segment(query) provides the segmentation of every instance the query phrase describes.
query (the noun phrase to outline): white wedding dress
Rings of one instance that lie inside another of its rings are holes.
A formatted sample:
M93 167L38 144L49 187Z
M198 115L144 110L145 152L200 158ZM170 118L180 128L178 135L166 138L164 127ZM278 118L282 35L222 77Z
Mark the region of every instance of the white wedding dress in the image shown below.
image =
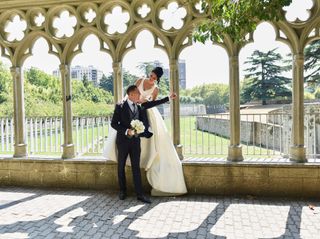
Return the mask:
M164 122L157 108L156 107L146 110L153 135L150 139L145 138L141 138L141 148L140 167L145 169L148 181L152 187L151 195L156 196L162 196L179 195L187 193L181 162L175 149ZM117 161L116 142L115 144L117 131L110 127L110 129L103 153L103 156L109 160ZM138 87L141 94L141 98L149 100L153 97L151 95L154 89L154 88L145 91L143 88L143 79ZM128 159L127 164L131 161Z

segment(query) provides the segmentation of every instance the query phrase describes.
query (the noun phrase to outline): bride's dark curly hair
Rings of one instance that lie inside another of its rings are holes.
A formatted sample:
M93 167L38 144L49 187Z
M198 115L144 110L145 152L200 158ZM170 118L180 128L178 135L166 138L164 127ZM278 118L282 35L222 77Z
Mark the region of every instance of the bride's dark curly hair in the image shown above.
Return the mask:
M163 70L162 67L156 67L151 71L156 74L157 78L157 84L161 83L160 82L160 79L163 74Z

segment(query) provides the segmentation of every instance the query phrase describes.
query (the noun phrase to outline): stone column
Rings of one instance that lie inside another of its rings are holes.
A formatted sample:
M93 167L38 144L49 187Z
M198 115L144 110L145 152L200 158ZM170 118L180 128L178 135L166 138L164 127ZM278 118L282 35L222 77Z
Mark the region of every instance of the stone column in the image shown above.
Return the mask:
M114 83L113 81L114 97L114 103L118 103L123 97L123 88L122 71L122 63L120 62L114 62L113 65L113 75Z
M60 64L60 69L62 85L63 108L63 124L64 134L63 151L62 158L65 159L70 158L74 158L75 156L75 150L73 142L72 131L72 121L73 123L72 106L71 104L72 100L72 92L71 81L69 71L69 65L66 65L62 64L61 66Z
M242 147L240 144L240 98L239 75L239 59L238 55L229 57L229 87L230 97L229 101L230 107L229 105L230 117L230 144L228 148L228 161L243 161L242 151Z
M293 77L292 108L293 119L292 124L292 139L290 151L290 160L297 162L306 162L306 152L304 144L304 57L303 53L299 53L294 55L293 60Z
M14 137L15 141L14 146L14 157L23 157L27 156L26 132L25 119L24 96L24 81L21 67L12 67L10 68L13 81L13 94L14 100L13 98L14 108Z
M170 102L171 123L172 127L173 142L180 159L182 160L183 158L182 150L182 146L180 142L180 116L179 89L180 85L179 82L178 61L177 59L171 59L169 65L170 63L170 89L177 94L177 98L174 100Z

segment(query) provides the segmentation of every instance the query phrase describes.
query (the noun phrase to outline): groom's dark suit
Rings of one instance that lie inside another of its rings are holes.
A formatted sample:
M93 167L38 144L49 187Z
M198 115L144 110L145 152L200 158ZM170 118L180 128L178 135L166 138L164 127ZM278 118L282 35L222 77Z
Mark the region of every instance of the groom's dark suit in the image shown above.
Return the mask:
M127 156L130 155L133 177L135 189L138 196L143 195L141 180L140 165L140 155L141 151L140 144L140 137L151 137L152 133L148 132L149 124L146 110L153 107L164 103L169 101L169 97L162 98L164 99L144 103L137 106L137 110L134 114L130 108L128 101L125 101L116 105L111 123L111 125L117 132L116 144L118 151L118 178L120 189L120 191L126 192L126 188L125 167ZM139 137L133 137L129 138L126 134L127 129L131 128L130 124L133 119L138 119L143 122L146 129L144 133L140 134Z

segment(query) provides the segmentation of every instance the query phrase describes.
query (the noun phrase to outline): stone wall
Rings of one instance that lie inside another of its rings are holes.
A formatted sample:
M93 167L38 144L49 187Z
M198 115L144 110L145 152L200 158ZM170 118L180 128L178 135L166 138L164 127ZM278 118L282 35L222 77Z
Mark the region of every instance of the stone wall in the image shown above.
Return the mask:
M244 195L267 196L282 196L305 197L320 197L320 176L319 178L320 165L294 164L251 164L242 162L242 163L205 164L193 163L185 163L183 168L188 189L190 194L205 194L228 195Z
M200 115L205 115L206 113L206 108L204 104L180 104L180 114L181 116ZM157 107L162 116L166 116L164 117L170 116L170 105L168 104L163 104Z
M285 108L278 111L274 111L266 117L266 115L260 116L251 116L257 118L248 120L244 118L240 121L240 139L242 144L256 145L256 146L279 151L284 155L288 155L291 143L292 127L291 107L289 110ZM320 113L315 113L308 107L306 107L306 112L304 121L305 125L305 130L304 132L307 155L315 156L313 154L320 155ZM196 123L197 129L216 134L230 139L229 120L227 115L221 117L216 115L214 116L207 115L209 116L197 116Z
M320 135L320 104L316 102L317 103L304 103L304 110L305 113L304 118L304 143L306 147L306 151L307 155L313 155L315 154L320 155L320 146L319 148L320 143L319 139ZM283 114L282 120L283 120L282 124L284 133L288 137L283 139L284 143L289 142L290 144L290 140L292 133L292 105L286 105L281 109L271 112L277 114ZM278 122L281 124L281 121Z
M221 136L229 138L230 134L229 125L229 120L227 119L219 119L213 118L209 116L197 116L196 119L196 127L198 130L202 130L207 132L211 132Z
M30 159L4 159L0 161L0 185L15 186L53 187L70 188L95 189L102 189L117 190L117 164L103 160L91 160L87 161L81 160L52 160ZM127 178L129 190L133 190L132 177L130 174ZM144 186L147 187L145 175L143 175ZM132 173L129 170L128 174Z
M241 143L245 144L254 145L260 146L268 148L274 148L275 150L279 150L283 148L283 143L279 141L281 141L281 134L285 134L281 130L281 126L269 123L263 124L256 122L249 122L241 121L240 124L241 130L240 128L241 133L240 137ZM229 120L227 119L223 119L213 118L209 116L198 116L196 122L196 126L198 130L202 130L208 132L210 132L223 137L228 138L230 137Z
M239 195L272 196L320 197L320 165L304 164L293 164L289 163L275 164L233 163L228 162L222 163L209 163L191 162L186 161L182 164L189 195L190 194L223 195ZM52 160L30 159L0 159L0 186L21 186L91 189L104 190L113 190L118 191L117 174L117 165L111 162L88 160L90 161L76 160ZM133 192L131 168L126 168L128 185L128 191ZM144 171L142 171L142 180L146 192L150 192L150 186L146 179Z

